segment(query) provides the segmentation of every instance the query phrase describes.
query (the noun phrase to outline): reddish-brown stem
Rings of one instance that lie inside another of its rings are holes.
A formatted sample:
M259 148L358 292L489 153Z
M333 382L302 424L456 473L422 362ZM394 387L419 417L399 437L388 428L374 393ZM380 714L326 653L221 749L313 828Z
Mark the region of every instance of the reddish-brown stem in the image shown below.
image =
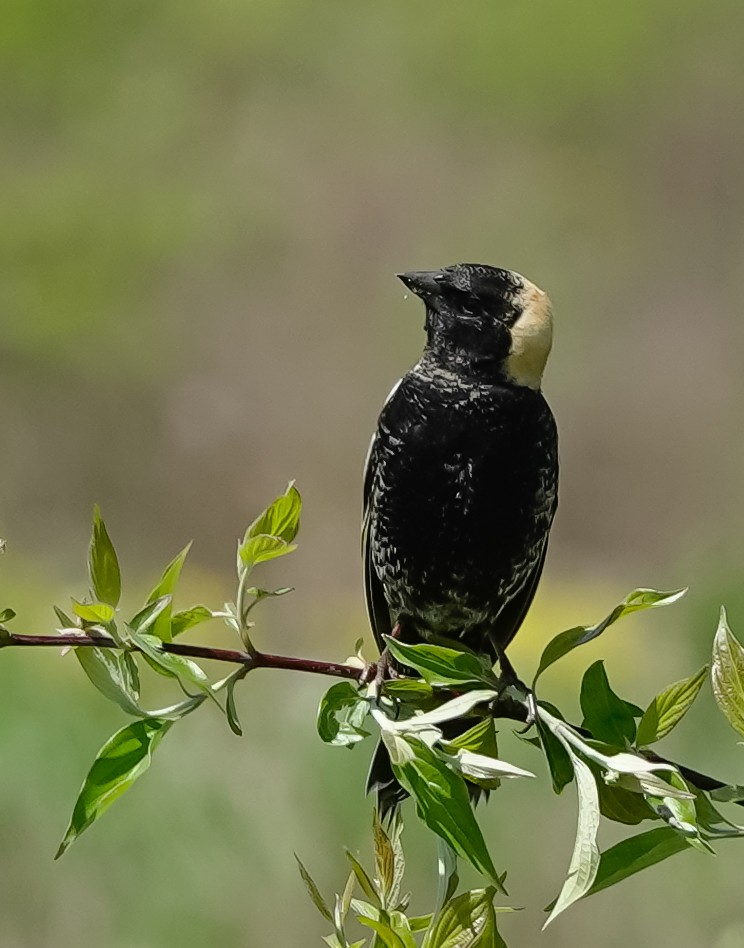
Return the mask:
M247 666L251 670L258 668L274 668L298 671L356 680L361 678L363 670L351 665L263 653L252 654L242 651L173 642L162 642L161 647L166 652L188 657L214 660ZM85 647L120 648L116 641L108 636L68 635L32 635L14 634L4 630L0 636L0 648L8 646L43 647ZM128 645L129 649L138 651L137 645Z

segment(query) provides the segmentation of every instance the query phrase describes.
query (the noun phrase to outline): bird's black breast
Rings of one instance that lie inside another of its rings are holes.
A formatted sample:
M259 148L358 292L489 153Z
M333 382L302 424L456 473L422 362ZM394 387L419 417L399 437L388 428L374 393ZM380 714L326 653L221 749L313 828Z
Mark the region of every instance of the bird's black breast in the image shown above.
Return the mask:
M487 639L504 647L516 631L534 593L555 508L557 485L557 438L554 418L541 393L523 387L467 382L442 373L439 377L411 370L383 408L371 450L366 479L366 551L368 562L368 597L376 581L381 587L393 621L403 614L420 636L429 633L461 637L474 648ZM374 628L378 638L386 629Z

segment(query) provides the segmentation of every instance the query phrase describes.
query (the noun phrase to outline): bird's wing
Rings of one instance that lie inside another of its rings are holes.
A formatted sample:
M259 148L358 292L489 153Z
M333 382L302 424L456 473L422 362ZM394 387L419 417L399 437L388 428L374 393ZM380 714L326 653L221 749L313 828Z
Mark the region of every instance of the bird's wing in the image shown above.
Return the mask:
M505 649L517 633L523 622L534 598L546 558L548 539L546 535L539 558L525 582L515 595L504 604L490 630L491 637L500 649Z
M370 518L370 500L376 464L377 435L373 435L365 463L364 482L364 511L362 529L362 543L364 582L366 607L370 625L376 642L381 652L384 647L383 635L391 632L391 618L382 584L374 569L371 553Z

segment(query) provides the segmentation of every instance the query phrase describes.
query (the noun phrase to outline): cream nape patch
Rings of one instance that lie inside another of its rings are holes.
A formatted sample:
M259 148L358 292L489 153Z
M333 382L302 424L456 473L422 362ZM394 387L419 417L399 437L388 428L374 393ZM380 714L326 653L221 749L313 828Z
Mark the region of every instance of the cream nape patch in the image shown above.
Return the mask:
M553 322L551 302L548 294L524 278L524 288L521 294L523 305L523 312L511 328L511 350L504 363L504 368L507 375L516 384L538 390L549 354L551 350L553 337Z

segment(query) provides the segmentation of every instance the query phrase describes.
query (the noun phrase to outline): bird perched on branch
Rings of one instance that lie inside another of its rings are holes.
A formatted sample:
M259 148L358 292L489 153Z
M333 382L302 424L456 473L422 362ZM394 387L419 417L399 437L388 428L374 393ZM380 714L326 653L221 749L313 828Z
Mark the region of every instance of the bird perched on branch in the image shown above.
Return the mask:
M370 448L365 471L363 541L366 602L373 633L380 648L384 649L383 635L395 629L402 641L411 643L435 636L460 640L465 646L499 660L521 625L534 596L544 564L550 528L556 510L558 474L557 435L554 417L541 391L542 374L552 345L552 318L549 297L519 273L484 265L460 264L439 270L398 274L405 286L424 301L426 341L422 358L396 385L384 405ZM406 795L394 779L386 751L379 746L370 771L368 789L377 789L381 813L391 810Z

